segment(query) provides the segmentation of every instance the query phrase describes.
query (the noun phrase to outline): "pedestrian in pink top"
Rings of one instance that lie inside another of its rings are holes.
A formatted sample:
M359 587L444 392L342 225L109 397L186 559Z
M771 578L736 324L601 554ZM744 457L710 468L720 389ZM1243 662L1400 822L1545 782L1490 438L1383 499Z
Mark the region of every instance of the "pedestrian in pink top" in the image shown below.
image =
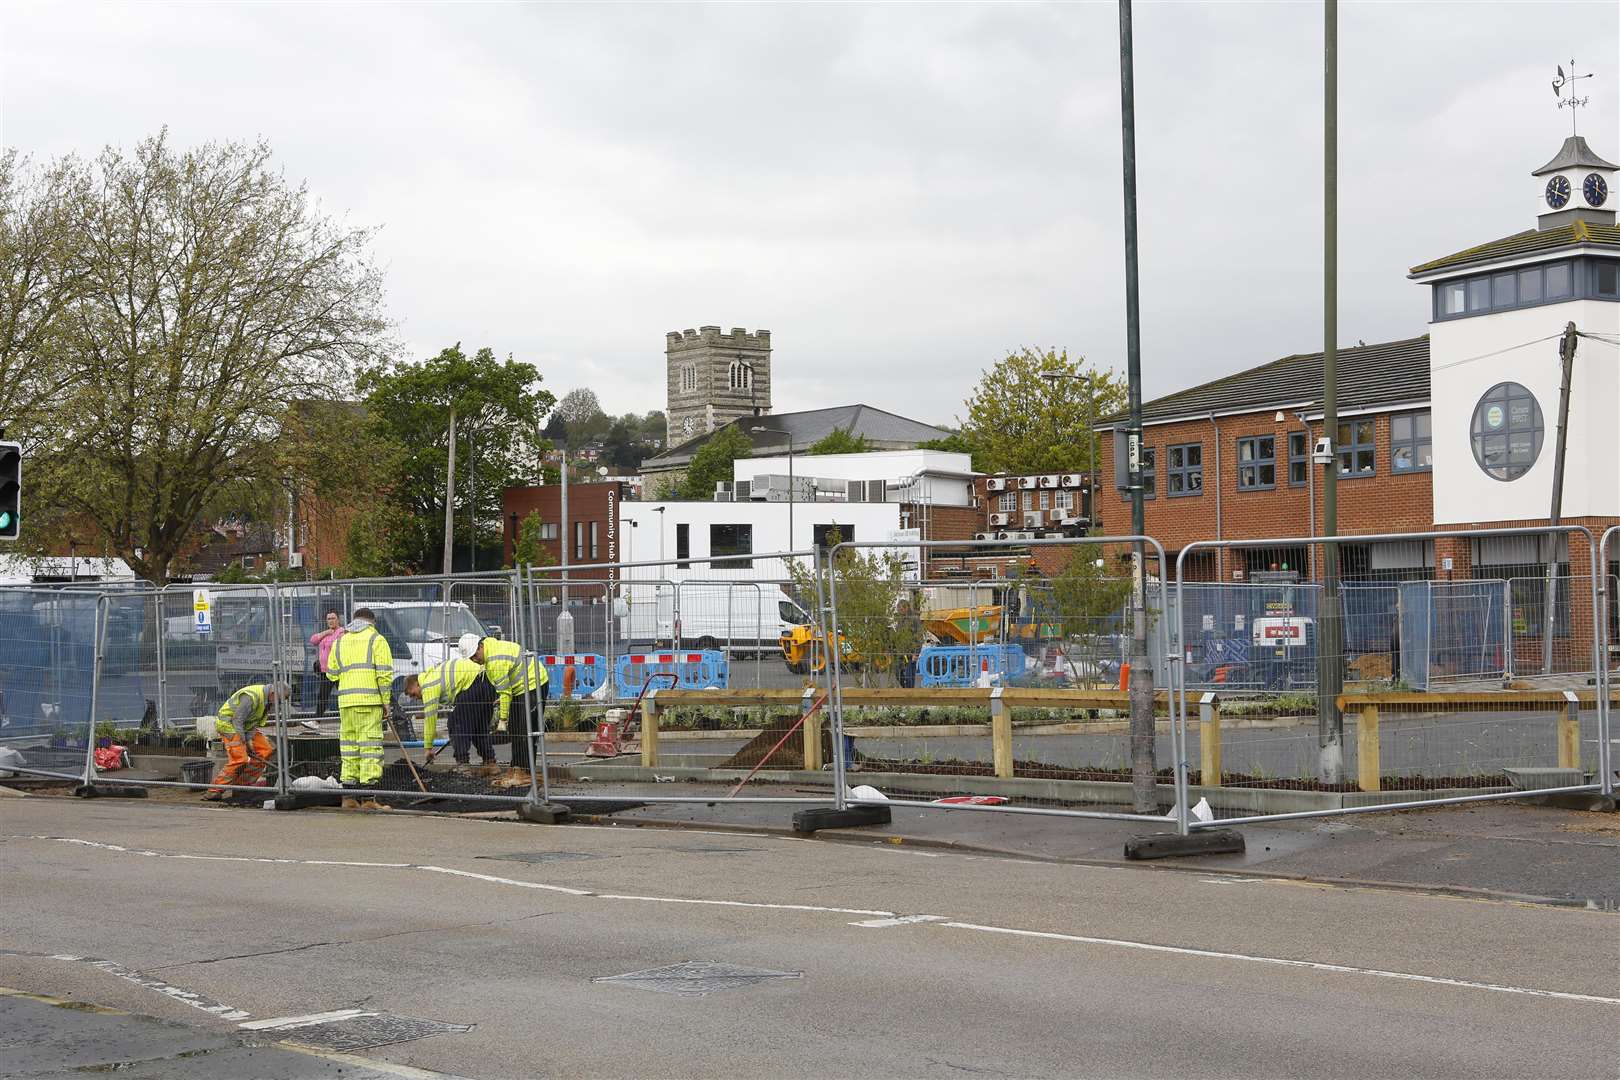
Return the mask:
M336 641L345 632L341 625L339 614L335 609L325 614L326 628L311 636L309 643L317 649L317 656L314 665L315 672L320 675L318 700L315 717L325 716L336 685L332 679L325 677L332 648Z

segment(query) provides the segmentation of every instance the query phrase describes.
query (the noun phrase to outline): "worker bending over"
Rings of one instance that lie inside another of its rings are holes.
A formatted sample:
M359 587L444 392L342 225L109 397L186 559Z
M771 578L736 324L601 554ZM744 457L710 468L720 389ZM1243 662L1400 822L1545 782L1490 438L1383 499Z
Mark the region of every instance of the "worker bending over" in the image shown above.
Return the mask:
M483 667L471 661L453 656L420 675L408 676L404 685L404 694L423 703L424 746L431 748L435 740L440 708L450 706L448 723L451 749L455 761L463 766L469 764L469 750L476 747L483 766L492 771L498 767L488 727L497 697Z
M268 683L244 686L229 697L219 710L216 727L227 754L227 762L215 778L212 786L203 796L204 800L217 801L225 796L224 786L256 786L261 784L264 771L275 750L262 729L276 702L291 693L286 683Z
M341 804L344 809L389 809L375 798L381 782L383 759L383 728L390 711L391 686L394 675L392 655L388 643L375 627L375 617L370 609L362 607L355 609L344 633L332 645L325 674L338 685L336 693L340 722L341 783L345 789L358 789L360 797L346 792Z
M514 768L529 769L532 734L543 730L544 718L543 703L549 692L549 676L545 667L534 654L526 654L518 643L469 633L460 636L457 649L463 657L481 665L496 694L496 731L509 731L511 738L511 763ZM512 703L518 698L518 711L512 714Z

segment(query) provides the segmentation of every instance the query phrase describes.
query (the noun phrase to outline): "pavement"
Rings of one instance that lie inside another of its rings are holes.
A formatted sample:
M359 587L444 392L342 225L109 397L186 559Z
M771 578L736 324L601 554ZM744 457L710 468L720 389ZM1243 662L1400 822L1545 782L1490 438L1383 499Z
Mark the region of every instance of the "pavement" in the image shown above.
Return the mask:
M1567 839L1592 894L1609 887L1614 817L1517 807L1467 823L1434 810L1383 837L1342 841L1329 831L1267 862L1193 871L949 849L920 837L839 843L707 826L545 825L428 815L240 810L152 800L82 800L0 798L0 987L135 1013L138 1022L1 995L0 1077L84 1075L82 1070L185 1077L194 1052L219 1076L327 1076L331 1058L290 1059L287 1044L360 1057L343 1076L713 1076L1530 1077L1613 1075L1620 1008L1620 916L1609 911L1390 887L1312 882L1270 873L1272 865L1342 852L1440 852L1508 828L1521 838L1521 862ZM1115 823L1068 821L1074 857L1111 847ZM1019 829L1015 819L951 812L954 830ZM1036 839L1003 834L1006 850Z

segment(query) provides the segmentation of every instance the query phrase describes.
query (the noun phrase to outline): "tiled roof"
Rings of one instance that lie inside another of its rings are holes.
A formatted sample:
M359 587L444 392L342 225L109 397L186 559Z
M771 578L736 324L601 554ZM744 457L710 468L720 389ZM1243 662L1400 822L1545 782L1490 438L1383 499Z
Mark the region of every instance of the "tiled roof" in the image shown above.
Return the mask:
M1579 245L1587 245L1620 249L1620 226L1613 224L1597 224L1578 220L1566 225L1546 230L1531 229L1412 267L1410 273L1415 276L1451 268L1460 268L1507 258L1536 254Z
M642 471L653 471L684 467L699 449L726 427L736 427L749 437L755 455L787 451L788 439L777 432L789 432L795 451L801 451L836 430L845 430L857 437L863 436L878 448L889 448L947 437L948 430L904 417L863 404L742 418L672 449L668 453L642 461Z
M1321 353L1288 356L1223 378L1143 403L1143 418L1148 424L1186 417L1246 411L1262 411L1320 403L1323 393L1324 361ZM1428 401L1429 393L1429 338L1425 336L1388 343L1342 348L1337 351L1336 376L1338 408L1345 410ZM1105 418L1107 424L1116 425L1124 421L1123 414Z

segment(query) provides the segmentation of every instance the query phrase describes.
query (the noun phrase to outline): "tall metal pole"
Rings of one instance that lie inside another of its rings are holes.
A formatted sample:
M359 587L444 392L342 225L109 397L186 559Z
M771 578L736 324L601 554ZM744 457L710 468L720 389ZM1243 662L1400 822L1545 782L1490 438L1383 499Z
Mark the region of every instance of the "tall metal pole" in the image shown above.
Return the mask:
M1575 323L1571 321L1566 326L1560 345L1561 379L1550 515L1550 525L1556 529L1561 523L1561 508L1566 457L1569 404L1574 360L1578 335ZM1542 674L1551 674L1553 665L1553 639L1556 628L1556 619L1558 546L1562 535L1555 533L1548 536L1544 591L1544 624L1542 638Z
M443 573L447 575L453 571L453 537L456 457L456 411L453 403L450 407L449 421L448 458L443 549Z
M557 654L570 655L574 653L574 628L572 615L568 608L569 602L569 591L567 583L569 579L570 553L572 538L568 498L569 463L567 456L566 437L558 442L561 450L561 504L560 508L562 549L561 568L561 608L555 623L554 630Z
M1121 83L1129 423L1128 434L1132 534L1145 535L1145 513L1142 468L1142 418L1140 352L1140 324L1132 24L1131 0L1119 0L1120 68ZM1133 807L1139 813L1157 812L1153 680L1147 645L1147 589L1144 545L1137 541L1133 553L1135 577L1129 683Z
M1331 453L1323 471L1323 537L1337 536L1337 443L1338 425L1336 391L1337 283L1337 0L1325 0L1324 49L1324 432ZM1319 778L1325 782L1339 783L1343 776L1343 719L1337 700L1342 690L1342 631L1338 547L1330 540L1324 544L1322 567L1322 601L1318 615L1318 664Z
M794 535L794 504L796 500L796 486L794 472L794 449L792 436L788 435L788 442L789 510L788 514L789 534L786 549L790 551L795 550Z

